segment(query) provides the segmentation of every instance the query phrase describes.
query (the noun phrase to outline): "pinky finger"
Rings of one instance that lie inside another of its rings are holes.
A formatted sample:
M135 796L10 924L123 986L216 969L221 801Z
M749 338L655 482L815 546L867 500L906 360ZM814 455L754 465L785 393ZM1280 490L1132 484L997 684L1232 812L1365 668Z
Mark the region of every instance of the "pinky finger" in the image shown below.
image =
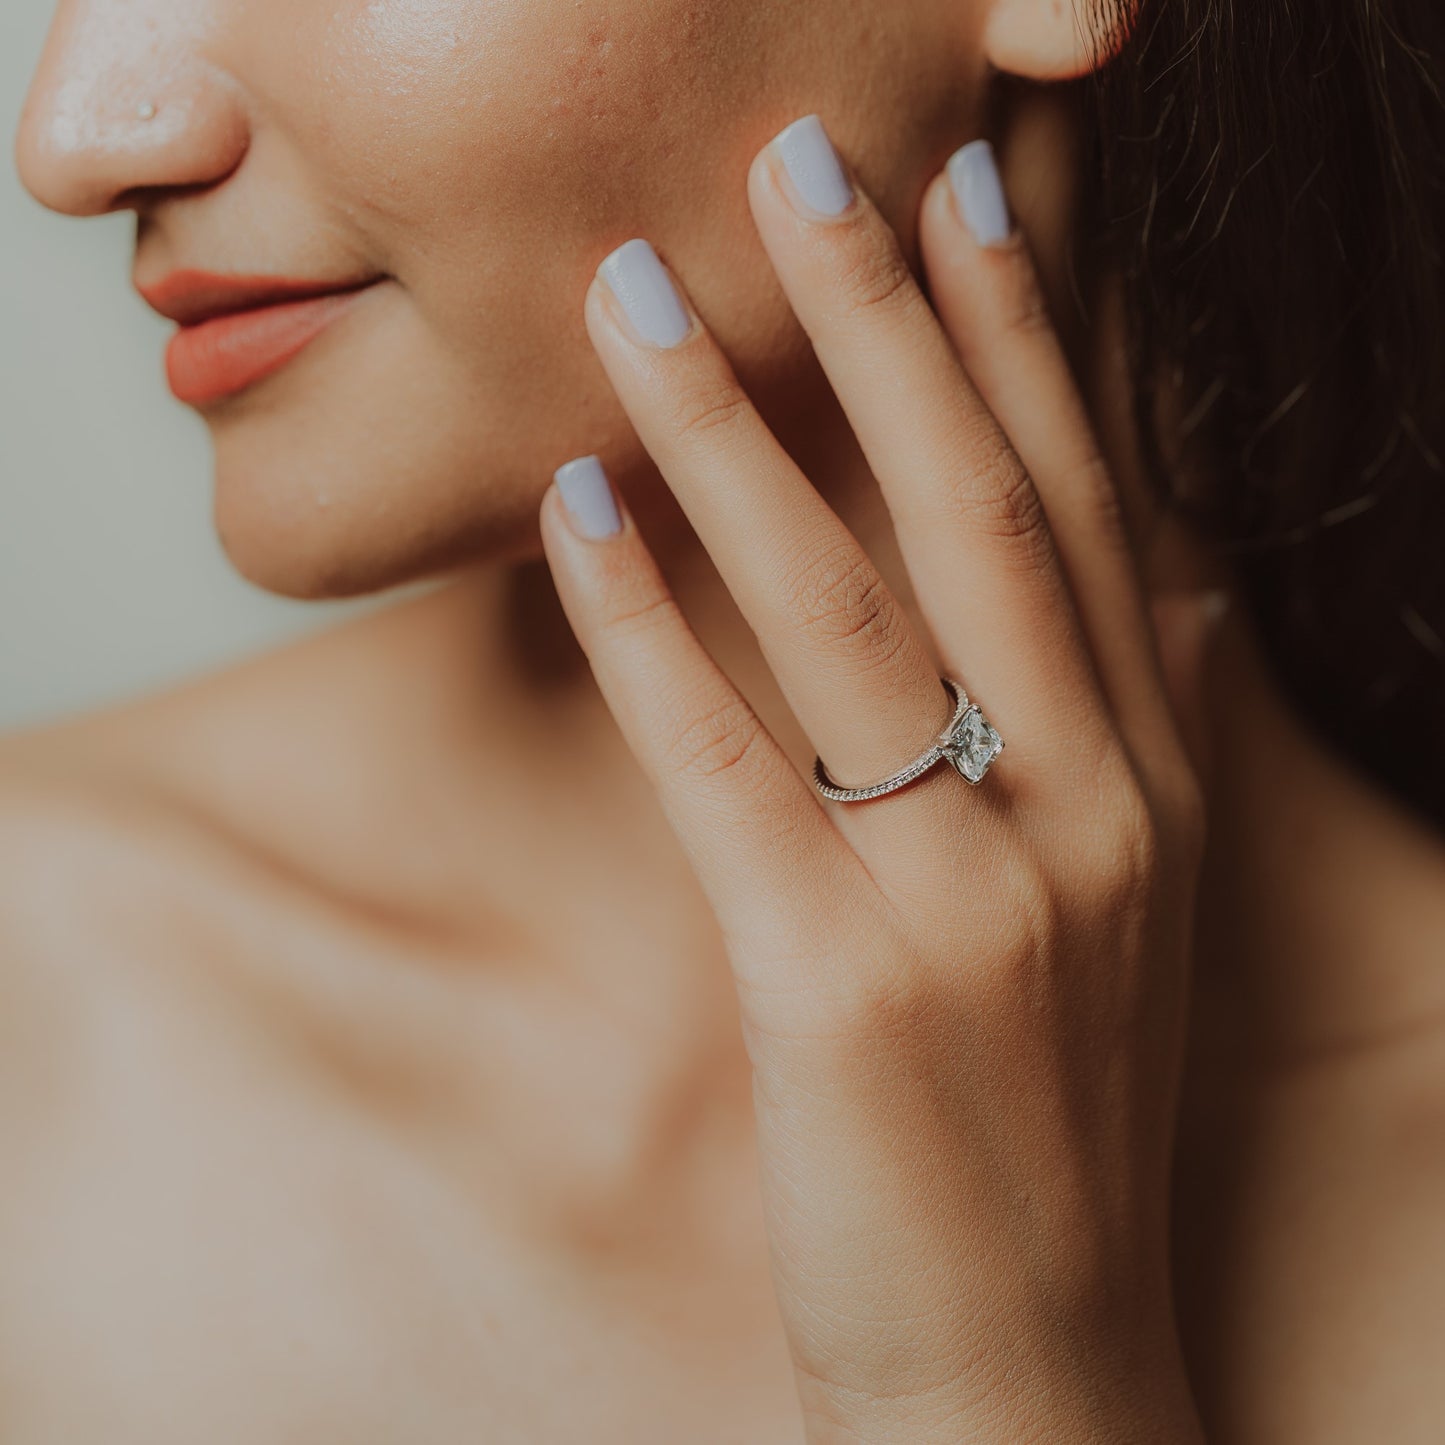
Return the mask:
M1147 606L1116 483L1105 464L1094 429L1058 335L1049 320L1033 260L1023 235L1011 222L988 144L979 140L963 148L928 189L921 217L922 246L938 312L970 375L1034 481L1056 541L1103 684L1124 739L1140 763L1166 766L1177 757Z
M830 891L828 859L841 868L856 860L788 757L701 643L679 608L660 569L596 457L583 457L561 468L543 500L540 516L543 545L562 605L623 736L658 793L662 807L730 940L765 928L771 954L788 939L788 920L818 915L805 894L810 881Z

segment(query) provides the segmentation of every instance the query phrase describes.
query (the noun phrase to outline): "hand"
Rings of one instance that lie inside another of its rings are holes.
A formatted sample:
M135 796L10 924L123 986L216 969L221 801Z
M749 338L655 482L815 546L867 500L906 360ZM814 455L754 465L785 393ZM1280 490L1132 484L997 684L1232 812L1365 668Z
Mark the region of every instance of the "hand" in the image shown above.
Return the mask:
M919 636L851 534L764 426L705 327L645 243L632 242L604 263L586 298L588 330L625 409L756 634L790 706L837 780L862 785L891 774L933 738L953 711L938 674L961 678L1008 745L978 789L943 763L903 790L866 803L825 804L701 646L595 464L575 463L543 500L543 542L563 604L619 725L654 785L724 931L751 1064L773 1270L810 1441L1048 1441L1200 1438L1175 1338L1167 1256L1167 1185L1193 895L1202 835L1200 791L1172 717L1146 606L1111 483L1040 296L1027 248L996 205L991 245L977 243L943 175L925 196L920 233L938 314L928 305L889 228L809 120L764 149L749 172L749 198L764 245L882 489L929 637ZM970 156L975 223L986 227L991 159L980 146Z

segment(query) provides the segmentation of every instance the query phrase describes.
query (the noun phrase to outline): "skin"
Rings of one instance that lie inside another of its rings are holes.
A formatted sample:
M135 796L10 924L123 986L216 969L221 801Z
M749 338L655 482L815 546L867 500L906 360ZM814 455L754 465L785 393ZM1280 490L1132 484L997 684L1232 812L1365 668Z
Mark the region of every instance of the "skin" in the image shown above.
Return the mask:
M641 456L583 332L579 301L598 260L640 230L700 283L699 302L727 317L720 334L743 374L764 393L799 372L804 345L767 270L738 182L754 152L808 103L846 114L860 49L898 53L898 67L879 67L869 105L888 142L864 139L861 113L849 149L896 215L912 211L922 172L889 172L896 154L941 159L975 130L981 53L943 0L895 12L858 0L783 6L765 23L751 6L507 4L444 0L332 5L192 3L85 1L62 5L17 138L20 172L40 199L66 212L104 210L135 185L225 182L202 208L161 198L143 208L134 273L149 284L178 266L342 279L383 274L391 278L278 384L212 410L218 532L237 569L268 588L304 596L367 591L476 556L536 555L537 478L577 453L601 448L619 470L637 469Z
M552 466L600 449L697 636L804 772L817 745L846 776L876 774L928 683L915 669L886 732L811 709L807 729L745 614L732 496L759 476L721 455L710 489L653 469L661 418L684 391L632 395L587 281L617 242L647 234L680 277L720 351L878 570L910 628L923 635L931 594L807 352L829 281L868 273L802 269L748 199L748 166L769 135L808 107L823 111L852 169L915 260L919 200L951 146L978 132L984 58L1055 78L1078 62L1047 6L63 7L18 143L23 176L43 200L79 213L142 197L138 265L395 277L295 365L209 416L217 446L218 520L237 565L266 585L304 595L364 589L454 570L439 591L191 687L8 744L0 825L7 997L0 1097L10 1187L0 1208L0 1406L7 1440L900 1438L878 1363L892 1353L874 1330L859 1350L808 1336L797 1314L828 1303L769 1258L837 1243L768 1228L741 979L773 955L720 927L719 889L744 871L699 865L704 826L678 829L660 726L628 728L650 693L599 644L620 592L590 577L547 492ZM1184 1358L1212 1439L1430 1439L1440 1183L1412 1138L1437 1101L1444 863L1438 843L1315 748L1280 701L1237 612L1172 680L1211 835L1192 962L1198 982L1185 1078L1176 1238ZM974 1270L1002 1300L1008 1348L907 1436L966 1423L975 1439L1098 1435L1088 1407L1106 1378L1122 1411L1102 1438L1188 1438L1166 1301L1122 1226L1088 1237L1115 1240L1118 1317L1151 1326L1116 1350L1072 1352L1026 1327L1030 1293L1008 1271L1016 1211L991 1219L966 1189L947 1236L979 1247L907 1256ZM1070 321L1062 241L1071 200L1067 112L1044 89L1008 106L998 136L1007 185L1074 363L1149 577L1194 586L1213 560L1180 541L1143 502L1121 408L1107 303L1092 330ZM926 247L937 296L975 297L949 331L1002 427L1052 451L1080 437L1039 359L968 288L986 274L949 244ZM1071 548L1073 594L1092 655L1146 678L1103 548ZM1026 672L996 672L989 709L1040 776L1061 776L1058 725L1027 738ZM885 800L855 838L875 868L899 866L921 816ZM813 929L837 917L837 895L803 911L824 854L778 858L778 895ZM907 796L954 838L983 795L936 775ZM967 1412L988 1373L1026 1361L1035 1386L1004 1421ZM1144 1238L1164 1208L1157 1126L1141 1156L1109 1154L1111 1179L1147 1181ZM960 947L955 914L925 912L905 950L929 971ZM1100 891L1070 887L1067 936L1114 940ZM936 1274L885 1270L884 1312L915 1318ZM851 1023L849 1066L795 1078L882 1086ZM807 1198L847 1200L886 1170L855 1169L845 1190L812 1161ZM1184 866L1161 868L1154 917L1182 927ZM896 1130L897 1092L860 1096L850 1122ZM1076 986L1120 962L1119 949L1057 956ZM918 335L900 365L918 388L944 369ZM1032 1166L1052 1159L1035 1120L1007 1117ZM1147 730L1081 711L1136 759ZM931 1162L942 1145L915 1102L905 1136ZM1129 965L1180 964L1160 934ZM1116 1320L1088 1320L1073 1342L1117 1341ZM1036 608L997 611L1032 646ZM1053 486L1048 521L1060 526L1078 494ZM829 947L857 979L856 931ZM1031 1075L1004 1089L997 1110L1030 1097Z

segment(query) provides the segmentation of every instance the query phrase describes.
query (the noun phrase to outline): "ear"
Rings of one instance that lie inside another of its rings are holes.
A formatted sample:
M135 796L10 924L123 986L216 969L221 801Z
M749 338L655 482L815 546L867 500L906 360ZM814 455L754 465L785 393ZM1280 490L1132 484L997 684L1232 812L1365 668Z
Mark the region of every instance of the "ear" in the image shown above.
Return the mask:
M1135 22L1138 0L993 0L985 23L983 40L986 57L997 70L1034 80L1054 81L1078 78L1102 67L1121 50Z

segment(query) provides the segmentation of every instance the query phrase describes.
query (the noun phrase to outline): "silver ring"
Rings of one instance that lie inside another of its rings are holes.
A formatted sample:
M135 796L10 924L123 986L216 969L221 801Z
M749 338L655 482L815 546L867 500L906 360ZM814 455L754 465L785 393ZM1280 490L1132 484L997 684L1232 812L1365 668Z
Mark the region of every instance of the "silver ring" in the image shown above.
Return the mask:
M916 779L942 760L950 762L963 778L973 786L980 783L1004 746L1003 740L976 704L971 702L962 684L955 679L941 677L942 684L954 699L955 709L952 717L939 734L935 742L904 768L881 782L863 787L844 787L830 777L820 756L814 756L813 783L822 796L838 802L861 802L895 791Z

